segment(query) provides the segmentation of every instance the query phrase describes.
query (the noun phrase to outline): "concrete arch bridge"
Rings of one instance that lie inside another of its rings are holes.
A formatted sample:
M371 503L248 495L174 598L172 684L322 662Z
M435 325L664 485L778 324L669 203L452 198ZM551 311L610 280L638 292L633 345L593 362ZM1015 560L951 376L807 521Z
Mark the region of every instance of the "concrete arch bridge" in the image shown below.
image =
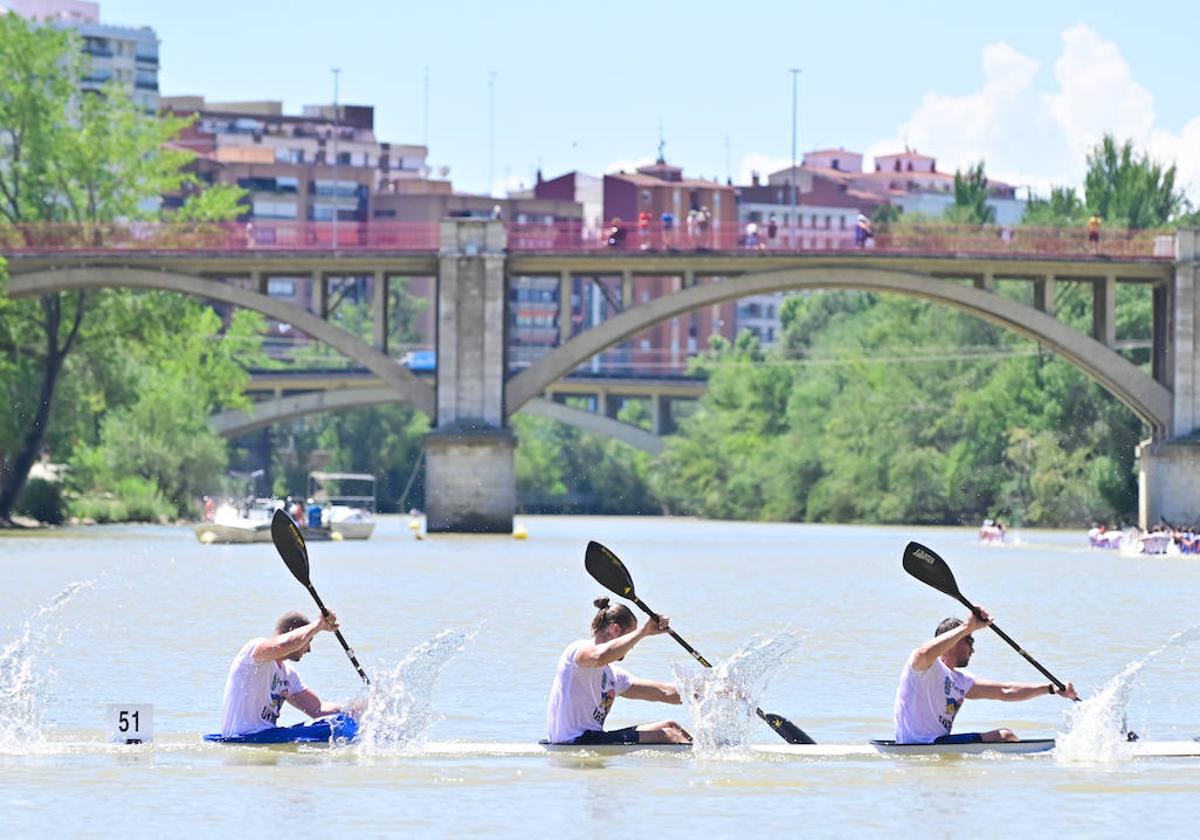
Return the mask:
M426 439L429 526L431 530L509 531L515 506L514 441L507 420L521 409L565 418L563 408L543 400L542 395L590 358L648 328L691 311L754 294L812 289L852 289L908 295L962 310L1038 342L1090 375L1146 422L1151 438L1140 450L1142 520L1200 521L1200 450L1191 442L1200 416L1196 322L1197 233L1178 232L1168 252L1133 254L1008 252L910 248L901 252L842 252L509 250L505 227L499 222L459 219L442 222L438 251L140 251L8 253L11 296L35 295L64 290L115 287L166 289L254 309L332 346L375 379L371 393L326 392L306 397L307 403L271 408L279 413L334 409L355 400L402 402L431 415L434 427ZM433 382L422 380L387 355L386 278L399 274L436 276L437 372ZM506 367L505 333L509 315L509 279L517 277L557 277L560 343L513 376ZM1147 284L1153 296L1152 372L1146 373L1115 350L1115 290L1120 283ZM373 276L374 341L361 341L327 320L329 276ZM618 314L573 335L568 311L572 283L579 277L615 278L619 285ZM1075 331L1053 317L1056 286L1066 283L1084 284L1092 289L1094 318L1090 335ZM313 276L314 312L267 295L269 276L299 273ZM633 299L634 277L665 276L671 291L637 305ZM1034 306L1022 304L992 291L998 279L1030 282ZM249 277L243 288L212 277Z

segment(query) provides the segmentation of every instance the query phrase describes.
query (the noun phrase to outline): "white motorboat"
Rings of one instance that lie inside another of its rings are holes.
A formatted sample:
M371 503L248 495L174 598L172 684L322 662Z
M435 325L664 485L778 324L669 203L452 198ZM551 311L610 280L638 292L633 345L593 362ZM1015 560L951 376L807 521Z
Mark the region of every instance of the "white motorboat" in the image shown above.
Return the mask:
M234 505L224 504L217 507L212 520L194 524L192 528L198 540L205 544L241 544L261 542L271 542L270 524L277 505L273 499L257 499L248 508L240 509Z
M315 471L309 474L308 485L308 496L312 502L322 506L321 527L329 530L333 539L356 540L369 539L374 530L376 505L375 476L364 473L346 473Z

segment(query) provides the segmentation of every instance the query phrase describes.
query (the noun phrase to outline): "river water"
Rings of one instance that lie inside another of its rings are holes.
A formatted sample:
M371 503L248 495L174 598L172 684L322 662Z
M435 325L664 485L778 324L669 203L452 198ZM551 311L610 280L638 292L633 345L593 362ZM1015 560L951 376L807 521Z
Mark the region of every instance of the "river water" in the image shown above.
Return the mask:
M384 518L370 542L309 544L313 582L381 689L377 707L389 718L370 745L342 748L241 748L201 743L200 734L219 728L222 689L229 661L246 639L267 633L279 613L313 604L269 546L201 546L184 527L109 526L0 537L4 613L0 615L0 805L6 836L247 835L298 831L318 837L345 834L636 836L702 831L715 836L796 832L825 837L884 830L903 836L1006 835L1019 831L1113 836L1129 832L1181 834L1200 818L1200 759L1109 760L1100 735L1081 730L1070 761L1048 757L764 759L733 748L706 754L439 758L421 754L422 741L531 742L543 736L546 693L562 646L585 633L600 589L582 568L586 541L599 539L626 562L644 602L671 616L673 627L715 664L739 650L763 657L754 684L762 708L788 716L821 742L854 743L890 735L892 698L903 659L957 605L902 572L901 551L910 538L928 544L949 561L964 594L987 607L1004 629L1060 678L1073 680L1084 697L1106 689L1142 739L1183 740L1200 733L1200 643L1193 645L1200 563L1182 557L1130 557L1088 550L1083 533L1022 531L1015 546L983 546L968 529L739 524L675 519L527 518L528 541L496 537L414 537L406 517ZM1067 701L1048 696L1020 704L973 701L959 714L959 730L1008 726L1029 737L1067 733ZM299 667L308 684L329 700L353 696L361 683L334 639L324 634ZM643 640L624 664L638 676L695 679L691 660L666 636ZM137 748L107 744L105 710L108 703L153 703L155 742ZM1040 675L992 633L979 633L971 671L991 678L1041 681ZM706 730L689 710L618 699L609 727L671 717ZM745 732L750 742L778 742L760 723ZM1135 662L1136 666L1114 692L1112 679Z

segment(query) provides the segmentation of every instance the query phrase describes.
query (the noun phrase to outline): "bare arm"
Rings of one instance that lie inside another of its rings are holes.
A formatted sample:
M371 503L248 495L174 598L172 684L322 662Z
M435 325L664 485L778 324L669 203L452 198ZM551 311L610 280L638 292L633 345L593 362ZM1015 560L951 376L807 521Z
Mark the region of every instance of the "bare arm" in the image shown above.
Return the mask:
M988 699L1006 701L1022 701L1054 693L1052 684L1043 683L1037 684L1002 682L987 680L977 680L965 696L970 699ZM1073 685L1068 683L1062 695L1071 699L1075 699L1076 695Z
M977 628L969 621L936 637L915 650L911 657L912 668L917 671L927 671L937 659L952 648L961 640L972 633Z
M311 718L317 718L341 712L345 707L341 704L323 702L310 688L295 694L286 698L289 703Z
M252 655L256 664L286 658L308 646L316 635L323 630L329 630L336 627L336 618L331 613L329 619L322 617L306 625L261 641L254 649Z
M653 619L647 619L641 627L603 643L584 646L579 648L574 655L575 664L583 668L598 668L621 659L643 638L648 635L656 635L665 631L669 624L668 619L664 616L660 616L657 622Z
M620 696L625 698L674 704L681 704L681 699L675 686L663 683L635 678L630 685Z

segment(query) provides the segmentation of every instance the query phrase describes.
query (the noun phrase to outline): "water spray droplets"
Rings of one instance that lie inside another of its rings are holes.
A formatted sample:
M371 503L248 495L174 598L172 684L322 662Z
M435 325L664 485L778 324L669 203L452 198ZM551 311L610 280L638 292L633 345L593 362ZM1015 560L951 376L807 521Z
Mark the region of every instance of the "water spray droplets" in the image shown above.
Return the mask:
M755 709L770 680L802 640L797 632L786 632L776 637L756 637L710 670L695 670L675 665L674 672L679 690L692 715L695 751L704 754L745 746L749 729L757 720Z
M378 675L365 696L355 702L367 704L360 720L360 731L356 748L366 755L408 750L419 744L428 728L437 718L432 706L433 695L442 668L476 636L480 626L471 627L446 630L414 649L390 671Z
M41 705L43 698L45 678L35 666L38 651L47 646L43 643L58 633L52 622L47 619L69 603L77 593L92 586L92 581L71 583L53 597L25 622L21 636L7 644L0 652L0 751L26 751L44 742L41 726Z

